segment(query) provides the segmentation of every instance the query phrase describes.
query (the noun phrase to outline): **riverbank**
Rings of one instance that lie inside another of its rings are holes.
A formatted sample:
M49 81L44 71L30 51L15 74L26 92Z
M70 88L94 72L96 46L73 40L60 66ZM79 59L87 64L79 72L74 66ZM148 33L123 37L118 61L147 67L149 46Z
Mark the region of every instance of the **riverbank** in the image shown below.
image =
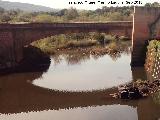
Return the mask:
M65 47L58 48L53 50L54 49L49 50L46 52L44 52L50 55L54 55L67 54L78 54L87 55L91 54L89 55L99 56L109 54L107 55L114 56L123 52L126 52L124 53L129 54L131 49L130 48L131 44L130 41L127 41L123 42L115 42L109 43L103 46L104 45L100 45L94 44L81 47L83 46Z

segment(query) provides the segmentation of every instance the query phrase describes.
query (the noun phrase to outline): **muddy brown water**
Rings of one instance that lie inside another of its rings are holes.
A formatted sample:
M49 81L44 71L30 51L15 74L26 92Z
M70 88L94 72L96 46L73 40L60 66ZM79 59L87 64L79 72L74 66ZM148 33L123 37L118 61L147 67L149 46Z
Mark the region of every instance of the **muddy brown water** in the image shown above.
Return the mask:
M39 72L17 73L6 75L0 76L0 120L160 120L160 93L157 93L147 98L142 99L138 100L121 100L113 98L107 95L116 91L116 86L130 82L137 79L147 79L145 69L140 67L138 68L130 68L130 53L122 53L117 56L111 56L109 55L97 56L81 54L82 55L76 54L51 56L51 64L47 72Z

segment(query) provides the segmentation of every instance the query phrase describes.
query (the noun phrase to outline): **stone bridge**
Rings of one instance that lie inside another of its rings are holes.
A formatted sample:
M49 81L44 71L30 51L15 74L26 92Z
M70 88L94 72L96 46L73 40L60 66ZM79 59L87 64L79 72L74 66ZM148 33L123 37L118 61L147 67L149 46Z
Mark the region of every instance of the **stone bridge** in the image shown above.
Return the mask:
M160 7L137 7L135 8L134 9L133 23L132 40L132 52L131 65L134 66L143 66L145 62L146 54L146 47L148 43L149 40L151 40L155 39L160 40Z
M160 39L160 8L152 7L154 8L148 7L135 7L134 9L133 22L129 21L119 22L95 23L55 23L51 24L47 23L41 23L19 24L0 24L0 69L14 67L23 59L23 48L25 45L29 45L31 42L47 37L58 34L66 33L81 32L89 32L93 31L104 32L110 34L122 35L130 37L132 36L132 48L131 65L134 66L143 66L145 62L146 47L147 45L148 40L155 39Z
M28 45L34 41L47 37L52 36L58 34L66 33L81 32L92 32L90 31L104 32L110 34L127 36L131 38L132 34L131 35L132 27L132 22L128 21L124 22L117 22L97 23L40 23L20 24L0 24L0 67L1 69L5 68L16 67L18 64L23 58L23 46Z

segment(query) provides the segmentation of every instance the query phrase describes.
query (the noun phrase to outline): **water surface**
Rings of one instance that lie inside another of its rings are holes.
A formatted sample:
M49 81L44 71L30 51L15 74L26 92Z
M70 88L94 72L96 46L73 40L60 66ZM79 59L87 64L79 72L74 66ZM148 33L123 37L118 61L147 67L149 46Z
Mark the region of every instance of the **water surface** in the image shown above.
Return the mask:
M59 56L61 60L58 64L55 63L54 58L51 59L51 63L50 67L48 71L42 75L42 78L37 79L33 81L33 84L39 86L46 88L57 90L70 91L90 91L94 90L105 89L117 86L121 84L123 84L127 82L131 82L133 80L132 75L130 64L130 55L126 54L121 54L121 57L119 58L115 61L108 55L104 55L104 56L97 58L92 57L94 56L89 56L87 60L83 60L79 63L75 64L69 64L67 60L66 61L66 56Z
M135 108L125 105L108 105L104 106L104 105L102 106L93 107L77 108L70 109L52 110L47 110L36 112L22 113L6 115L2 115L1 114L0 119L4 120L21 120L24 118L28 119L27 120L31 119L36 120L51 120L52 117L52 120L107 120L105 119L112 120L138 120L137 112L137 108ZM116 117L115 115L116 113Z
M87 55L79 53L75 54L66 54L56 55L51 57L51 64L47 72L37 72L17 73L6 75L0 76L0 119L5 120L71 120L138 120L160 120L160 93L157 93L147 98L138 100L128 101L116 99L107 96L107 94L115 92L115 89L112 87L139 79L143 80L147 79L145 71L143 67L135 68L130 68L130 53L123 52L117 55L103 55L99 56Z

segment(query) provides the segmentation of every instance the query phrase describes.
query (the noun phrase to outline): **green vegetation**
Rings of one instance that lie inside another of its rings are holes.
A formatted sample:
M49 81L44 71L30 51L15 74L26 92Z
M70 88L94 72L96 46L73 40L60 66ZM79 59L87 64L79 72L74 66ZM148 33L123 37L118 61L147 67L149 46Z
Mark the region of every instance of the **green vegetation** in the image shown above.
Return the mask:
M108 49L113 49L111 50L115 51L113 50L118 51L117 49L121 49L117 47L119 43L119 41L126 41L126 38L122 36L123 37L112 36L114 35L108 35L104 33L92 32L88 32L90 33L81 33L63 34L57 35L43 39L33 42L32 45L39 48L44 52L50 54L54 54L57 50L68 49L81 48L85 48L95 46L104 46L108 45ZM124 40L122 39L125 38Z
M68 9L54 10L50 12L45 12L45 10L43 8L41 11L37 12L29 11L31 12L22 11L25 9L8 9L4 4L4 8L2 8L3 6L0 7L0 22L3 23L12 23L23 22L21 23L28 22L36 22L49 23L60 22L58 23L65 22L98 22L117 21L130 21L132 20L133 6L129 7L125 6L121 7L107 7L105 6L100 9L101 8L99 8L95 10L77 10L76 8L72 8L72 7ZM157 2L153 2L155 3L146 3L145 6L148 7L160 7L160 4Z
M152 3L147 3L146 2L145 7L160 7L160 3L156 2Z
M148 47L147 48L146 60L145 67L148 72L152 73L154 69L156 66L158 60L156 59L160 58L160 41L158 40L151 40L149 43Z
M9 10L5 10L5 9L0 7L0 22L8 23L25 22L40 22L49 23L60 22L58 23L65 22L98 22L117 21L125 21L132 20L132 15L133 7L103 7L102 9L90 10L78 10L74 8L64 9L58 11L50 12L25 12L21 10L17 9Z
M29 12L23 11L19 9L12 9L10 10L0 7L0 22L3 23L13 23L22 22L20 23L29 22L51 23L60 22L58 23L67 22L98 22L117 21L130 21L132 20L133 6L129 7L123 6L125 7L107 7L105 6L100 9L101 8L99 8L95 10L78 10L75 8L63 9L55 11L47 12L46 12L42 10L44 12ZM145 7L160 7L160 4L156 2L152 3L146 3Z

